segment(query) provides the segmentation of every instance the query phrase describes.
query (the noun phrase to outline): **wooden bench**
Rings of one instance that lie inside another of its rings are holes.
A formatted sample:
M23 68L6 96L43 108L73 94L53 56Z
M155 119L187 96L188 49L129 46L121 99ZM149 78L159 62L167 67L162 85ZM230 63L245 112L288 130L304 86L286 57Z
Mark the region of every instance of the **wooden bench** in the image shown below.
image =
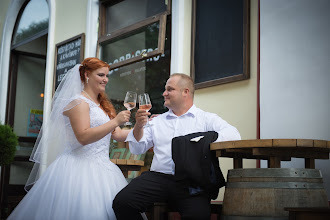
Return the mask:
M123 174L127 179L128 175L128 171L140 171L141 169L144 165L144 161L140 160L122 159L110 159L110 161L111 161L119 167L123 173Z
M154 206L149 210L146 213L148 220L181 220L180 215L177 210L176 211L173 207L169 207L167 203L154 203ZM220 220L220 218L222 207L222 202L215 201L211 201L211 215L210 220Z

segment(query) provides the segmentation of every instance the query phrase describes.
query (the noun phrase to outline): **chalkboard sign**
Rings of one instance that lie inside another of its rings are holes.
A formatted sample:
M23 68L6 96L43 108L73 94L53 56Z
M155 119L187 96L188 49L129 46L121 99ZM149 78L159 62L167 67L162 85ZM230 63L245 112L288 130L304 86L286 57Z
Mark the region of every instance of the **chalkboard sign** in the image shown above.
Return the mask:
M54 82L55 82L54 88L56 91L56 89L60 83L67 72L69 70L77 64L79 64L82 60L84 56L84 47L85 37L84 33L74 37L60 43L56 44L56 53L55 58L56 62L55 69L55 78Z
M192 58L192 71L196 89L230 82L249 78L249 4L249 0L237 0L233 1L223 0L205 0L201 1L195 0L194 3L193 39Z

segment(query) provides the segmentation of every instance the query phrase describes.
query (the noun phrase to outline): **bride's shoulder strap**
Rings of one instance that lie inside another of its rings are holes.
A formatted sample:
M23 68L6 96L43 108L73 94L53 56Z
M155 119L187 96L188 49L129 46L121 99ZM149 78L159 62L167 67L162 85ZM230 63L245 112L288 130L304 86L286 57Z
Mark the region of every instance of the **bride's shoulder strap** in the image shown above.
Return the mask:
M84 102L88 103L86 104L91 104L87 101L89 100L87 99L83 96L82 95L78 95L78 96L73 97L68 104L64 107L63 112L67 111L71 109Z

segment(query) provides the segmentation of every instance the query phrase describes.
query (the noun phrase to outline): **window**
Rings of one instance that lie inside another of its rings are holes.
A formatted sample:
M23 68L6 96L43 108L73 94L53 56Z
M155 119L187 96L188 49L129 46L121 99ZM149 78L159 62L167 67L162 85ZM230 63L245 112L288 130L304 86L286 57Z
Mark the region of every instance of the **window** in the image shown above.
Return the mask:
M159 113L167 111L163 105L163 99L162 95L166 81L170 73L171 24L170 21L170 5L171 1L157 0L137 0L109 1L101 1L100 8L100 25L98 45L98 57L111 65L111 69L109 73L109 82L106 89L107 94L117 111L124 110L123 101L125 97L126 91L135 91L139 94L145 93L149 93L153 106L150 113ZM134 124L134 109L133 109L131 119Z
M15 29L12 44L14 45L18 44L23 41L30 39L34 36L39 37L44 34L48 32L48 26L49 14L48 5L46 0L32 0L29 1L19 19L18 24Z
M194 78L196 89L202 88L249 78L249 19L249 10L250 0L237 0L233 1L219 0L206 0L202 1L194 0L193 11L192 66L192 77Z
M102 38L99 44L100 45L99 54L103 59L110 60L109 64L111 64L113 69L133 63L156 55L160 55L164 53L164 44L165 32L161 30L165 28L166 20L166 15L159 15L146 20L146 21L137 24L128 29L126 29L124 33L118 33L117 36L114 34L109 34L110 37L104 37L105 39Z

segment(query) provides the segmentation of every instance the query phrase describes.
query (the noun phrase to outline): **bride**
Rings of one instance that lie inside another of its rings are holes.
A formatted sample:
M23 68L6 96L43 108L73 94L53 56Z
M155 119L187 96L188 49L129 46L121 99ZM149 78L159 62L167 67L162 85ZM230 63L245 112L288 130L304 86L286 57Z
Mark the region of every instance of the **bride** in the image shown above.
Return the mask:
M112 206L112 202L115 196L127 183L120 169L109 160L109 148L110 138L119 141L124 141L129 131L120 129L119 126L128 121L130 117L130 111L121 111L117 116L114 108L105 95L105 87L108 81L107 77L110 66L97 58L86 58L82 63L77 65L67 72L54 95L51 114L49 119L45 121L37 140L30 159L36 163L25 186L27 190L31 189L11 214L8 220L27 219L34 219L43 220L52 219L57 220L61 219L76 220L95 220L116 219ZM44 173L40 176L41 168L46 166L46 161L51 160L48 155L56 155L56 159L51 163Z

